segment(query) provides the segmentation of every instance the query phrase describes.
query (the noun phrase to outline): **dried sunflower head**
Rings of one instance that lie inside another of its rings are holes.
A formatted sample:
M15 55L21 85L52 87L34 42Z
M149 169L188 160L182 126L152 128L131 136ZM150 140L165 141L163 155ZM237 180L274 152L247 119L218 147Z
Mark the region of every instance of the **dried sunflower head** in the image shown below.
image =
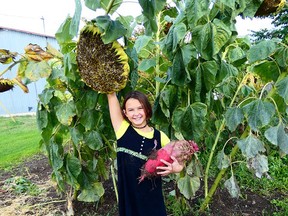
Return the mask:
M77 46L77 61L80 74L85 83L93 89L99 92L104 93L109 93L116 92L124 88L127 82L129 71L128 57L121 46L117 41L108 44L104 44L102 40L100 30L96 26L91 23L86 25L81 31L79 40Z
M258 9L255 15L256 17L260 17L267 16L271 14L279 12L285 5L286 1L287 0L264 0Z

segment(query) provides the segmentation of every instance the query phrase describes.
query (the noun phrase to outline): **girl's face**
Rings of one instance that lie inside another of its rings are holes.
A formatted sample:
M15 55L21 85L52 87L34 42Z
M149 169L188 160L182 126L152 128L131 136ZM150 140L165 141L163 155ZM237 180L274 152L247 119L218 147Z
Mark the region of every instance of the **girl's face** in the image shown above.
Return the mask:
M126 103L124 113L133 126L140 127L146 125L146 116L145 111L142 105L139 101L139 100L132 98L131 98L126 101Z

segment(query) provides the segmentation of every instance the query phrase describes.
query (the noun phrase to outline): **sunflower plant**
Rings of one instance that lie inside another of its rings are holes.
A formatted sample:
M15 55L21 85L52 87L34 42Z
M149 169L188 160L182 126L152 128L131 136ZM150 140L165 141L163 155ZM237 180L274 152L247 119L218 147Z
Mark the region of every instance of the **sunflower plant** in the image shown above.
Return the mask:
M287 126L288 80L287 76L288 56L287 46L277 39L265 40L254 43L247 37L238 37L236 26L236 17L251 18L258 16L266 1L235 0L231 1L189 0L176 0L169 3L163 0L138 0L143 14L136 18L120 16L114 20L110 17L124 3L120 0L85 1L85 6L94 11L105 10L107 15L97 17L90 21L86 21L83 29L79 29L82 6L80 0L76 0L75 14L64 21L55 36L60 46L61 58L51 66L51 73L47 79L47 86L40 96L37 118L42 137L42 143L46 148L53 171L52 176L60 190L67 192L70 204L73 199L89 202L99 201L105 192L103 182L114 174L115 140L109 117L106 93L117 91L120 100L124 93L132 89L139 89L145 91L153 101L154 116L151 122L157 127L166 132L171 139L192 139L198 143L201 150L184 171L174 178L183 201L193 198L203 178L205 197L199 211L205 211L221 181L233 197L239 197L240 191L234 171L236 160L241 159L258 178L267 177L269 172L267 147L279 150L279 156L285 156L288 152ZM272 4L274 8L270 13L276 13L282 6L282 0L279 8ZM210 178L215 180L210 188L208 183ZM119 38L123 39L120 46ZM141 28L135 29L139 24Z

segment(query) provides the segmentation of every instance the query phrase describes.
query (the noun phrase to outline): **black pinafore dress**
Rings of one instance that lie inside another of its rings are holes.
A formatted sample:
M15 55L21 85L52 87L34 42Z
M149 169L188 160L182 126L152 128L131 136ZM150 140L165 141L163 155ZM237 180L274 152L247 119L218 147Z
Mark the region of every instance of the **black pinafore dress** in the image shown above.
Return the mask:
M141 174L140 170L142 166L146 161L141 155L148 156L151 152L153 148L157 149L161 148L160 131L154 129L154 135L152 139L146 138L137 133L137 131L130 125L122 137L117 142L117 155L118 177L118 184L117 182L118 189L119 205L118 203L119 211L119 216L167 216L162 190L162 184L161 177L156 177L152 179L145 179L139 184L139 178Z

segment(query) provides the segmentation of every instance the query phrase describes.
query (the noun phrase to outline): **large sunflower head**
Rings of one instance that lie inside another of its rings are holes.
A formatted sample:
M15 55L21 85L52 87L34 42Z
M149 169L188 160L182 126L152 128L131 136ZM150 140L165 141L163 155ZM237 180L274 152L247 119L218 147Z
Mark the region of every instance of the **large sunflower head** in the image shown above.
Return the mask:
M110 93L119 91L125 87L128 79L129 69L128 58L121 45L116 41L108 44L104 44L101 38L101 34L99 29L93 24L89 23L81 30L80 37L77 46L77 61L80 74L85 83L93 89L99 92L104 93Z
M255 15L257 17L262 17L267 16L271 14L277 13L285 6L286 0L264 0L258 9Z

